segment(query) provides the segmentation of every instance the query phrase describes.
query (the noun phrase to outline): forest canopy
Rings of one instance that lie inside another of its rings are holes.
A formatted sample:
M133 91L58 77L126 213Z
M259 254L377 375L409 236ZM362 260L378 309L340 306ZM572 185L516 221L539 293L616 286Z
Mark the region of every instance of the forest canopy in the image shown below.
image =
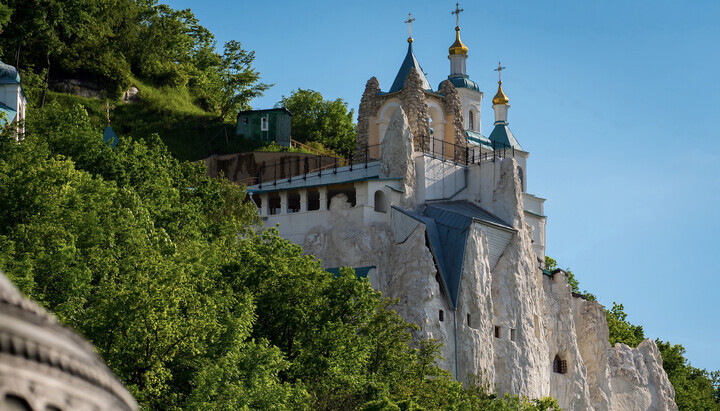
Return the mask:
M260 82L260 74L252 66L254 52L244 50L238 41L228 41L219 52L213 34L201 25L190 9L176 10L152 0L9 0L0 7L0 27L5 22L0 39L0 49L3 61L19 68L29 81L39 83L46 89L68 80L76 80L95 88L109 98L116 98L133 83L135 78L153 85L187 89L193 96L195 104L223 119L233 119L238 111L248 109L250 100L264 92L270 85Z

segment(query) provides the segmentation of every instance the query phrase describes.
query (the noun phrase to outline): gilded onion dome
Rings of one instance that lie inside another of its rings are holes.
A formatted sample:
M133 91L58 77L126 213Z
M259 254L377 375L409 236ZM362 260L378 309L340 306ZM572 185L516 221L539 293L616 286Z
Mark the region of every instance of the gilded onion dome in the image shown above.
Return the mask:
M503 91L502 86L502 81L498 81L498 90L492 101L493 105L500 104L508 104L509 102L509 98L507 97Z
M459 32L461 28L457 25L455 29L456 31L456 39L454 43L450 46L449 51L449 55L468 55L468 47L462 43Z

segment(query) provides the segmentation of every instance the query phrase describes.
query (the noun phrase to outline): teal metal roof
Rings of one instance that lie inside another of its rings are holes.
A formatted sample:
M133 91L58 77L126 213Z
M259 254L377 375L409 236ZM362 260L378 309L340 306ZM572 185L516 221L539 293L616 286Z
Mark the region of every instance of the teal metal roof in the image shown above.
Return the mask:
M432 91L432 89L425 75L425 74L414 55L412 48L412 43L408 43L408 51L404 60L388 93L391 93L399 91L403 88L405 80L410 71L411 68L415 68L421 79L423 88L428 91Z
M0 61L0 84L20 84L20 78L19 71L13 66L4 63L4 62Z
M470 80L468 75L456 75L452 76L449 76L448 79L451 82L455 88L465 88L477 91L479 91L479 86L474 81ZM440 90L440 84L437 89Z
M465 132L468 142L472 144L485 146L487 148L492 149L492 143L490 139L477 132L470 130L466 130Z
M518 142L509 128L507 121L497 121L493 130L489 137L491 142L508 147L524 151Z
M439 272L440 272L444 290L446 290L453 309L457 308L460 286L462 278L462 268L469 228L473 222L478 221L510 231L515 231L511 226L496 216L468 201L453 201L426 204L423 214L393 206L393 208L424 224L426 229L426 235Z
M5 125L13 121L16 116L17 112L17 111L10 107L0 102L0 113L4 113L4 117L0 115L0 125L4 126Z
M115 147L119 140L118 136L116 134L108 124L103 133L103 141L108 144L113 148Z
M356 277L359 279L366 278L371 270L376 268L376 266L366 266L362 267L356 267L352 268L355 272ZM332 273L334 277L338 277L340 274L340 267L335 267L331 268L327 268L325 271Z

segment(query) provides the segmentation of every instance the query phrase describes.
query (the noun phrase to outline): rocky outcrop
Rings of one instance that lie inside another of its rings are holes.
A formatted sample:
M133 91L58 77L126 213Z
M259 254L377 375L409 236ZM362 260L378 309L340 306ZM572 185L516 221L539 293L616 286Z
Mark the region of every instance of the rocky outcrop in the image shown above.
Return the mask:
M461 102L457 90L449 80L444 80L441 84L440 92L444 95L443 102L443 109L447 115L453 115L454 145L454 159L459 162L466 161L467 152L465 149L467 146L467 139L464 130L464 122Z
M413 157L414 151L413 139L408 121L402 108L398 108L394 113L389 122L387 131L381 144L381 152L383 153L381 161L381 176L386 178L390 177L403 178L404 191L400 206L405 208L412 209L415 205L416 179L415 165Z
M357 137L356 136L357 146L354 158L356 162L365 161L366 154L365 150L369 143L370 127L370 121L372 117L376 116L377 112L380 107L382 100L379 94L381 90L378 81L376 77L372 77L367 81L365 89L362 96L358 112L358 121L356 129Z
M616 344L609 353L609 361L611 376L610 385L612 397L612 410L648 409L659 410L677 410L677 406L674 401L675 392L662 367L662 358L654 341L647 339L633 349L624 344Z
M406 114L414 140L414 147L420 151L428 151L429 147L429 137L430 131L429 122L428 107L422 81L415 68L411 68L405 80L403 88L400 94L401 105Z
M362 226L349 221L350 206L342 194L332 198L328 224L311 230L304 242L305 251L321 258L324 266L377 266L377 273L373 286L389 297L398 299L397 310L405 319L419 325L418 338L434 338L443 344L439 365L449 371L461 382L478 385L502 394L509 393L534 398L554 396L563 409L594 410L675 410L674 391L662 367L662 360L654 341L647 340L634 349L620 344L610 347L604 309L599 303L574 297L563 271L548 277L539 269L525 216L517 162L509 158L498 160L500 176L492 195L492 202L483 206L514 228L515 232L494 268L489 264L490 234L478 223L472 223L468 229L463 258L462 276L457 306L453 306L443 286L433 255L428 246L428 230L418 219L393 238L393 230L385 223ZM383 176L395 176L410 180L407 173L412 161L409 126L402 110L398 110L383 142Z

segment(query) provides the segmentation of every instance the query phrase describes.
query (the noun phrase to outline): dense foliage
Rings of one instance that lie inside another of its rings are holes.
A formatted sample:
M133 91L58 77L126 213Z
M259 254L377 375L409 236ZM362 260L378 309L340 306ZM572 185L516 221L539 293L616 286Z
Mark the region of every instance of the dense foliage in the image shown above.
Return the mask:
M481 387L463 387L435 365L439 347L432 341L412 342L412 326L404 321L388 306L392 304L347 269L337 278L322 270L317 260L303 254L301 249L258 225L254 206L245 202L243 189L225 180L206 178L203 166L175 160L157 138L139 142L123 137L114 149L102 143L101 128L93 126L82 106L66 107L53 103L29 112L26 140L18 144L6 129L0 137L0 266L20 289L88 338L145 409L155 409L394 409L480 408L541 410L554 406L552 399L529 402L516 397L492 398Z
M231 41L225 44L222 53L217 52L213 34L201 25L190 10L175 10L154 0L7 0L0 10L0 24L7 22L0 38L0 49L3 61L15 65L29 78L34 74L40 78L46 88L62 80L74 79L94 83L110 98L117 97L137 79L159 87L166 86L190 91L195 104L223 119L233 119L238 110L249 108L249 101L267 89L268 85L259 82L259 73L251 66L255 53L243 50L239 42Z
M285 107L292 113L291 134L293 139L302 142L317 142L349 159L353 155L356 145L355 126L353 122L354 110L348 111L347 103L341 99L331 100L325 100L319 92L313 90L297 89L288 97L283 97L281 101L277 103L275 107Z
M676 392L675 400L680 410L720 410L720 371L709 372L706 370L693 367L684 356L685 348L680 345L676 345L656 339L656 343L663 359L663 367ZM631 347L636 347L646 339L642 326L635 325L629 322L623 304L613 303L613 308L605 310L609 333L609 342L613 345L617 343L625 344ZM579 284L574 275L569 275L569 282L575 292L579 292ZM557 261L546 256L546 267L551 270L557 268ZM594 301L595 296L584 291L585 295L590 295ZM570 273L569 269L565 270Z

